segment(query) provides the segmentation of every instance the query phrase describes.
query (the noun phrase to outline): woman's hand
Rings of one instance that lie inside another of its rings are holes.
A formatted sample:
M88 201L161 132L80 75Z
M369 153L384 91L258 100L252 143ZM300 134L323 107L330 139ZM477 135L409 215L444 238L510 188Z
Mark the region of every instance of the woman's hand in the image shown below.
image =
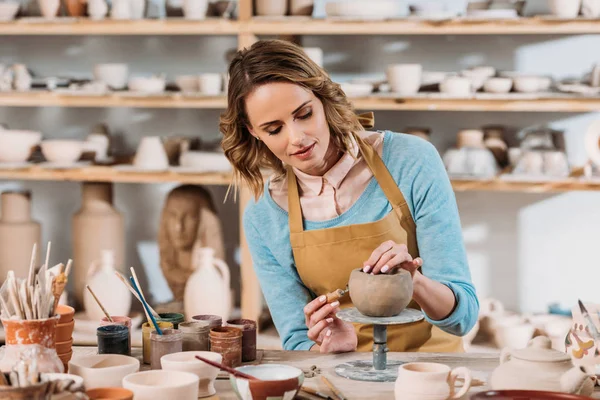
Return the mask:
M308 338L316 342L320 347L319 349L321 353L338 353L355 351L357 347L357 336L352 324L339 319L334 315L340 310L338 300L328 305L326 302L326 296L320 296L309 303L305 306L304 311L306 324L308 328Z
M421 258L416 258L413 260L412 256L408 252L408 247L404 244L397 244L393 241L390 240L383 243L375 249L367 261L363 262L363 271L366 273L376 274L383 273L389 273L398 268L404 269L410 272L413 277L415 272L423 263Z

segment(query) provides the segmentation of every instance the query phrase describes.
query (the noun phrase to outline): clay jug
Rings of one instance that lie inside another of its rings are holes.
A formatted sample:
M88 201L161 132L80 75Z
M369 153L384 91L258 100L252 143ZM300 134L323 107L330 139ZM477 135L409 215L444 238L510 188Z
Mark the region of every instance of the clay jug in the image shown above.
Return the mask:
M4 280L8 271L12 269L17 277L24 277L28 274L31 255L34 244L38 243L38 250L41 243L41 228L39 223L31 219L30 208L31 208L30 199L31 196L29 192L3 192L1 196L0 233L0 281ZM39 252L36 255L36 265Z
M187 281L184 292L184 306L186 317L189 320L192 316L202 314L209 314L221 316L223 320L228 320L231 309L230 282L230 272L227 264L223 261L214 257L215 252L213 248L205 247L199 247L194 249L192 266L196 270Z
M113 185L109 183L82 183L82 208L73 216L72 227L73 268L75 299L80 307L83 303L83 292L85 288L88 268L95 261L100 259L102 250L112 250L114 254L114 262L118 269L125 265L124 258L125 237L123 216L115 209L112 202L113 192Z
M114 253L112 250L102 250L100 259L94 261L89 267L87 283L101 302L108 313L112 316L128 316L131 305L131 294L128 289L115 274L116 269ZM100 321L106 316L103 312L88 290L84 290L83 297L84 307L89 320L96 321Z

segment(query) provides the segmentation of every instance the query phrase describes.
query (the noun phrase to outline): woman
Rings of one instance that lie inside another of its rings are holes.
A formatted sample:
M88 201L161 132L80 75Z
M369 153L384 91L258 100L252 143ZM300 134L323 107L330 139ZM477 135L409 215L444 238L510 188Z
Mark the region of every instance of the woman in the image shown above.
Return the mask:
M327 305L324 294L339 288L345 288L351 271L361 266L366 273L379 274L402 268L412 273L414 290L412 307L422 309L426 320L408 325L388 327L388 346L391 351L462 351L461 337L475 325L479 306L469 272L454 195L439 155L434 147L420 138L389 132L372 132L364 130L342 90L297 45L277 40L258 41L250 48L238 52L229 67L228 109L221 117L220 128L224 135L222 146L239 179L244 180L256 197L243 214L244 227L254 266L271 313L286 350L311 350L323 352L371 351L372 347L372 326L353 325L336 318L336 312L351 305L349 296ZM274 170L274 177L264 183L260 169Z

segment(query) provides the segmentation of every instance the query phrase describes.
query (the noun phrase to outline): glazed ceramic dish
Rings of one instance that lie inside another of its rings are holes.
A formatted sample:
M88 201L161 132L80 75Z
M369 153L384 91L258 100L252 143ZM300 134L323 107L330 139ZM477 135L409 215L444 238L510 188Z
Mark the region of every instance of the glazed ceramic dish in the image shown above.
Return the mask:
M471 400L580 400L589 399L589 397L556 392L538 391L516 390L500 390L498 391L487 391L478 393L470 397Z
M123 387L132 391L136 400L174 399L181 400L196 400L198 397L199 379L197 375L187 372L167 370L152 370L131 374L123 378Z
M304 375L303 371L297 368L285 365L273 364L266 365L246 366L235 368L260 380L252 381L230 375L230 381L239 400L275 400L292 399L296 395L304 380Z

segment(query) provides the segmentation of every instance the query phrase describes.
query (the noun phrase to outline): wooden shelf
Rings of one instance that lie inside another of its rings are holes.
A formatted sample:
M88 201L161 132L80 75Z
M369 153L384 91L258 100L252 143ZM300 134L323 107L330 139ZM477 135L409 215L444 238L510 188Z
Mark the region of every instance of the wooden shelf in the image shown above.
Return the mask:
M562 20L546 17L521 18L512 20L480 20L461 18L440 21L417 19L405 19L381 21L354 21L338 19L315 19L298 17L278 18L256 17L246 24L240 27L258 35L384 35L504 35L527 34L585 34L600 33L600 20L585 19L569 20Z
M54 20L46 20L42 18L27 18L6 22L0 22L0 35L184 35L234 35L247 33L258 35L449 35L503 35L526 34L587 34L600 33L600 20L583 19L571 20L561 20L544 17L523 18L512 20L478 20L457 18L450 20L440 20L404 19L381 21L356 21L337 19L314 19L307 17L282 17L276 18L256 17L248 21L235 21L219 18L211 18L201 21L192 21L181 18L171 18L163 20L150 19L123 21L107 19L96 21L83 18L58 18Z
M19 170L4 170L0 169L0 179L9 180L50 181L102 182L127 183L164 183L173 182L204 185L228 185L231 181L231 175L223 173L189 174L183 174L172 172L156 172L150 173L128 172L124 172L116 170L110 167L100 166L92 166L75 169L60 170L54 169L46 169L38 166L34 166L30 168Z
M25 18L7 22L0 22L0 35L137 35L237 35L240 30L239 22L220 18L211 18L201 21L192 21L181 18L173 18L162 20L149 19L139 20L114 20L108 19L96 21L86 19L64 18L58 18L54 20L46 20L42 18Z
M401 99L371 96L373 97L351 99L356 109L362 110L421 111L472 111L539 112L594 112L600 110L600 97L591 97L587 98L572 96L532 99L459 99L418 97ZM224 96L215 97L185 96L177 92L160 95L141 96L133 94L113 93L106 95L82 95L62 94L45 91L35 91L33 92L8 92L0 93L0 106L11 107L86 107L99 108L121 107L144 108L161 108L222 109L226 108L226 100Z
M145 184L174 182L191 184L212 185L230 185L232 178L230 173L184 174L173 172L156 172L150 173L128 172L119 171L108 166L89 166L76 169L59 170L53 169L48 169L38 166L33 166L27 169L17 170L0 169L0 180L57 181L64 181L87 182L85 181L124 183L141 183ZM452 186L456 192L475 191L520 192L533 193L562 192L569 191L595 191L600 190L600 180L586 182L577 178L569 178L561 181L530 183L504 181L498 178L489 180L452 180Z

